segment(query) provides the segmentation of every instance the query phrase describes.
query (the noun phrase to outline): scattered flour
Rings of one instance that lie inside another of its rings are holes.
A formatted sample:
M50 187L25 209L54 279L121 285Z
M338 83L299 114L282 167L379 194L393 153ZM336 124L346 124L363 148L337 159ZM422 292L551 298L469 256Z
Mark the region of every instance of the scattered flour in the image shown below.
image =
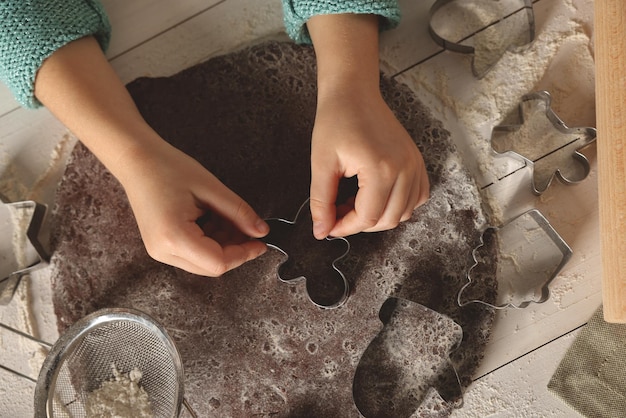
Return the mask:
M65 169L65 162L76 140L72 135L65 133L42 141L37 147L28 148L35 163L28 167L23 166L11 156L15 155L3 146L0 155L0 195L11 202L33 200L46 204L50 207L53 203L56 186ZM50 287L45 269L35 272L37 279L23 278L7 305L0 305L0 321L5 324L35 337L54 342L58 337L51 300ZM47 352L42 346L8 331L1 331L0 336L0 364L36 379ZM0 416L27 416L32 414L32 382L19 378L10 373L0 373L0 388L10 389L10 396L3 396L0 391ZM26 267L32 255L24 233L28 226L31 214L25 210L15 210L11 212L13 228L13 235L8 247L13 249L14 260L19 264L19 268ZM42 242L47 242L47 231L39 235Z
M53 196L56 189L56 185L60 179L65 169L65 162L77 140L73 135L67 133L58 140L54 139L54 143L49 155L46 155L45 160L46 165L42 167L38 173L25 173L29 168L20 166L18 162L14 161L5 156L0 163L2 167L2 171L0 175L0 193L11 202L26 200L35 200L43 203L50 204L49 198ZM37 176L34 181L28 178L31 174L36 174ZM37 159L43 159L43 157L34 155L30 158Z
M475 74L480 77L484 76L507 50L527 44L530 40L529 21L529 16L527 12L518 12L502 20L506 16L512 12L524 8L524 2L520 0L504 2L494 1L490 2L469 0L469 1L448 3L438 10L431 20L431 27L446 40L474 47L474 54L472 66Z
M149 397L145 390L138 384L143 374L136 368L132 369L129 373L125 374L119 372L114 364L112 366L114 379L104 382L101 387L90 393L86 405L86 416L96 418L151 418L154 416L152 412Z
M574 272L560 275L550 289L550 297L559 308L560 309L566 309L572 302L572 297L576 288L580 282L584 280L584 276L580 273Z
M497 157L491 146L491 131L494 126L509 122L516 114L522 95L538 90L546 89L553 95L553 107L558 114L562 108L571 109L567 115L558 115L571 126L588 126L595 121L593 76L594 68L591 27L593 16L589 8L579 8L578 1L572 0L549 5L538 2L534 8L545 7L549 10L535 11L536 16L551 15L546 21L537 21L536 36L534 42L520 51L515 52L507 51L489 73L479 80L472 76L470 66L471 57L453 53L442 54L404 73L400 76L422 96L430 96L433 109L449 126L456 125L459 149L463 152L468 167L475 176L479 186L487 186L523 165L519 160ZM500 224L506 221L499 204L486 187L485 198L492 211L492 224Z
M12 202L32 200L51 206L53 203L56 186L64 171L66 160L76 140L73 136L66 134L55 143L48 158L48 165L44 166L40 173L32 184L27 184L23 180L24 176L19 175L20 169L8 160L3 162L6 166L0 178L0 195ZM32 213L27 210L11 210L12 222L14 226L12 240L13 253L19 269L24 268L31 262L28 251L29 247L25 233L29 225ZM32 335L38 335L36 324L29 300L31 291L29 280L25 280L18 288L13 298L17 300L15 304L22 319L12 325ZM46 228L40 234L40 242L46 242L49 233ZM3 311L0 311L0 320L5 320L2 315Z

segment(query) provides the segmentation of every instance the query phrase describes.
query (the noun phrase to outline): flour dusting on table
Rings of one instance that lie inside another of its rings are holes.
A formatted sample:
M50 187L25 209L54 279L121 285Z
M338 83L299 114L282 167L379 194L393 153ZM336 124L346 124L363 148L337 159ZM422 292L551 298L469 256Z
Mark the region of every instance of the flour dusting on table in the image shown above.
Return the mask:
M522 161L509 158L496 157L491 146L491 133L494 126L508 122L517 116L517 109L522 96L537 90L548 90L553 97L552 108L569 126L593 126L595 122L593 54L593 43L591 29L592 11L585 1L570 0L550 7L540 2L534 5L537 26L535 40L531 45L518 52L507 51L485 78L476 80L471 73L471 56L455 53L445 53L403 73L397 78L414 87L421 98L428 97L426 101L449 129L456 127L457 145L462 153L466 164L483 190L484 197L489 205L493 224L500 224L507 220L498 203L487 186L523 165ZM555 16L545 21L538 18L547 13ZM549 10L538 10L544 7Z

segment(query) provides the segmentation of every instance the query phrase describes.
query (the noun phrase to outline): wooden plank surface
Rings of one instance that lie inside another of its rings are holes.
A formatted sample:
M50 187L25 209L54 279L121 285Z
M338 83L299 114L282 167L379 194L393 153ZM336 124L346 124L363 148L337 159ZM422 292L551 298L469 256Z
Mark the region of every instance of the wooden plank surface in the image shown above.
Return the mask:
M409 84L451 131L479 185L484 186L486 204L493 210L497 220L507 219L527 208L538 207L574 250L574 256L552 285L552 297L548 302L525 309L499 311L492 335L492 339L477 377L498 370L487 382L491 385L511 380L512 384L544 384L517 374L522 372L530 375L536 366L526 354L585 323L600 303L600 260L596 161L591 150L593 169L588 179L575 186L554 185L540 197L532 195L526 187L530 173L517 159L504 159L496 163L486 146L492 127L526 89L554 87L560 98L559 111L567 122L593 124L593 103L589 103L589 87L578 88L577 96L539 71L567 73L573 62L559 56L577 56L592 34L592 22L585 21L592 0L540 0L535 6L539 39L543 36L566 37L568 43L561 45L561 51L549 49L528 51L529 58L546 65L526 75L531 83L489 89L493 79L477 81L470 74L468 57L449 52L440 53L416 67L412 66L439 50L424 29L427 11L432 0L420 2L400 0L405 18L399 28L382 36L381 53L383 68L392 73L410 69L397 78ZM117 34L110 52L112 63L125 83L139 76L169 75L209 58L244 46L260 38L283 37L280 0L244 0L171 2L163 0L141 0L131 4L121 0L104 0ZM19 175L24 184L34 185L47 166L32 162L45 160L68 133L45 110L34 112L18 109L6 91L0 88L0 180L10 175L8 166L30 167ZM519 57L512 55L504 58L492 76L503 77L520 63ZM29 311L28 302L0 308L0 320ZM493 163L503 173L516 173L494 182L485 166ZM557 363L564 351L543 351L543 364ZM587 86L587 76L580 75L577 86ZM571 110L566 103L581 103L585 106ZM501 107L493 107L489 97L496 97ZM475 114L462 113L474 104ZM458 416L478 416L464 411L459 411ZM470 127L465 122L469 120L477 122Z
M159 35L212 7L221 0L188 0L177 2L165 0L135 0L131 1L121 0L102 0L103 5L109 16L112 28L112 36L110 45L106 53L109 58L118 56L142 43ZM7 88L3 84L0 88L0 115L10 112L19 106Z
M496 320L483 362L475 376L483 375L568 332L585 323L601 303L601 278L595 145L586 152L593 166L590 175L578 185L566 186L555 181L541 197L531 193L530 181L533 171L517 158L495 156L490 145L491 130L516 109L522 95L545 88L554 94L556 111L572 126L595 125L593 98L593 74L578 75L572 72L571 67L589 69L593 62L585 62L580 50L589 51L591 41L589 3L581 1L575 3L540 1L534 5L539 34L535 44L521 55L509 54L502 59L494 70L482 80L476 80L469 70L470 57L446 51L396 77L413 87L418 95L451 132L465 159L466 165L483 191L485 202L492 212L493 224L497 226L532 208L538 208L573 250L573 257L551 284L553 296L543 304L531 304L527 309L498 311ZM575 81L575 86L563 85L562 74ZM567 18L578 19L580 26L565 24ZM525 63L525 54L533 61L531 66ZM516 76L515 72L522 72L523 76Z
M230 52L264 39L279 39L286 40L282 18L281 0L230 0L218 4L209 10L186 20L184 24L174 27L154 38L147 40L137 47L110 61L122 80L125 84L141 76L168 76L215 56Z
M560 360L569 348L580 331L576 330L569 334L538 348L522 358L479 379L472 384L465 394L463 408L453 411L452 418L501 418L508 417L512 418L525 417L543 418L550 417L574 418L582 416L551 393L546 390L547 385L556 369Z

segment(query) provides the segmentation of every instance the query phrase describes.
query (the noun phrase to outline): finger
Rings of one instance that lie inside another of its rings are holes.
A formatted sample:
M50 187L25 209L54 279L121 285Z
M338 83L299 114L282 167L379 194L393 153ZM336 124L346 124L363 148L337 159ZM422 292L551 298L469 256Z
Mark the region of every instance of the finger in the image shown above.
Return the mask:
M413 181L414 183L411 189L411 193L404 213L400 219L400 222L408 221L413 215L413 211L428 201L430 194L430 182L428 179L428 174L424 165L424 161L421 154L417 154L417 158L420 164L417 172Z
M409 220L412 216L415 209L427 202L430 195L430 184L427 172L420 153L421 169L417 173L414 187L411 191L411 196L409 199L406 210L401 220L403 222Z
M247 241L251 238L242 232L229 220L214 215L208 212L196 221L196 222L201 228L205 235L211 238L223 247L226 244L238 244ZM200 222L204 219L209 219L209 221L205 223ZM210 218L207 214L211 214Z
M201 228L194 222L184 223L180 228L175 229L175 234L169 234L165 233L160 235L171 238L159 241L160 247L150 246L149 253L154 259L183 269L191 273L206 276L217 277L234 268L264 253L267 248L264 243L254 240L248 240L244 242L225 245L221 245L210 237L205 236Z
M401 176L398 178L391 191L384 210L377 224L372 227L363 230L363 232L377 232L392 229L398 226L406 211L412 189L414 188L414 182L415 176L411 175L409 179L408 176Z
M352 235L373 227L378 223L386 207L391 191L393 187L393 183L376 178L368 179L366 175L363 184L358 191L355 200L355 207L342 218L338 220L334 228L330 231L330 235L335 236L345 236Z
M326 169L316 168L312 163L312 173L310 193L310 207L313 223L313 233L316 239L323 239L327 237L334 226L336 222L336 208L335 204L341 175Z
M187 260L180 257L172 254L168 259L158 260L164 263L183 270L189 273L194 274L199 276L212 277L219 277L210 274L204 269L196 265L191 263Z
M336 218L339 219L343 218L348 213L354 209L355 201L355 196L352 196L346 200L346 202L339 204L336 209Z
M420 178L421 183L420 188L420 193L416 204L414 209L422 205L427 202L430 196L430 183L427 171L424 169Z
M229 244L221 246L209 237L203 237L199 240L189 241L187 243L179 246L180 251L176 254L172 254L175 261L172 264L180 267L191 273L204 276L214 277L218 277L231 270L261 255L266 252L267 246L260 241L252 240L237 244Z
M410 194L405 211L401 219L401 222L404 222L410 219L415 209L425 201L424 196L427 198L429 193L428 188L428 178L426 174L425 169L417 172L414 178L414 181L411 189ZM426 189L424 189L424 177L426 181Z
M262 250L243 250L252 254L256 251L259 252L257 256L253 256L245 260L237 259L236 261L220 263L213 266L199 266L182 257L173 254L170 259L161 261L165 263L182 269L190 273L201 276L212 277L218 277L231 270L263 254L266 247ZM250 243L261 243L257 241L250 241ZM224 252L228 252L226 247Z
M240 197L216 179L216 184L206 190L206 195L202 196L198 196L202 203L212 208L222 217L229 220L240 230L247 235L252 237L259 238L266 235L269 231L269 227L264 220L260 218L253 208Z
M420 197L422 192L421 189L421 178L416 176L410 190L410 195L407 201L405 209L400 219L400 222L404 222L410 219Z

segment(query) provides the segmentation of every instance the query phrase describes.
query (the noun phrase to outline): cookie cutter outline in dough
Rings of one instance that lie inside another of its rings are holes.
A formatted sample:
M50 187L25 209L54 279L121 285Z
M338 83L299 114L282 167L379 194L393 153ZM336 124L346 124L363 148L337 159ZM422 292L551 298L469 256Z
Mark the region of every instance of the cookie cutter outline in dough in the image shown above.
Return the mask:
M540 195L547 190L555 177L562 183L567 185L571 185L579 183L587 177L591 170L591 166L589 160L580 151L596 141L597 133L596 129L591 127L576 127L570 128L561 120L551 107L552 98L548 91L538 91L524 95L518 107L520 123L516 124L499 125L493 128L491 140L491 147L497 154L501 155L512 154L522 159L525 163L531 167L533 171L532 180L532 190L535 195ZM502 152L497 151L494 145L494 138L500 133L513 132L519 130L521 126L525 123L523 111L525 102L531 101L536 101L543 102L546 108L545 113L547 118L558 132L565 135L580 134L580 137L563 145L544 156L540 157L534 161L528 158L521 153L514 150L509 150ZM580 178L572 179L565 176L562 172L560 167L556 167L545 181L538 181L536 173L535 166L539 160L549 155L569 148L574 148L573 154L573 158L568 160L570 166L576 163L580 164L583 168L584 173ZM537 187L537 183L545 183L545 186ZM575 143L582 139L580 144Z
M480 242L472 251L473 264L468 270L466 274L467 282L459 291L457 295L457 304L462 307L474 303L479 303L497 309L515 308L520 309L525 308L532 303L539 304L548 300L550 296L549 286L572 256L573 251L542 214L538 209L531 209L521 214L499 227L493 226L487 227L481 235ZM514 227L516 223L525 216L530 216L542 230L547 238L560 250L562 257L550 275L536 290L540 291L541 297L536 300L525 300L518 304L508 303L498 305L489 303L482 300L472 299L462 302L461 298L464 291L474 283L472 279L472 271L481 264L477 256L479 251L485 244L484 238L490 231L497 232L506 228Z
M344 304L348 297L350 289L349 283L344 274L336 265L338 261L346 257L350 250L350 243L346 238L340 237L328 237L324 239L327 241L341 241L345 243L346 247L344 253L332 261L331 266L336 273L343 286L343 291L340 297L334 302L329 304L325 304L315 300L311 295L310 288L310 281L303 275L290 279L284 279L281 271L285 265L289 260L289 255L287 251L276 244L268 241L269 235L261 239L269 246L279 251L288 258L279 264L277 271L278 279L282 282L290 284L296 284L301 281L305 281L307 296L312 303L317 306L326 309L332 309L337 308ZM308 197L298 210L293 220L289 220L281 218L269 218L265 220L271 226L271 222L276 222L291 225L295 225L302 214L306 209L310 201Z
M5 305L10 302L23 276L31 272L48 264L50 258L43 246L40 242L38 236L47 212L47 206L31 200L7 203L0 199L0 206L4 206L7 210L3 212L0 216L8 216L7 223L1 223L2 225L12 223L11 214L14 211L31 211L28 227L25 232L26 237L30 245L35 251L37 259L26 266L8 274L6 277L0 277L0 305Z
M436 391L442 399L457 409L462 407L464 391L456 368L450 357L459 347L463 339L463 331L462 327L447 315L441 313L427 307L419 303L405 298L397 297L389 297L383 303L379 311L379 318L383 325L376 335L370 342L358 362L353 378L353 398L355 406L362 416L367 416L366 406L360 404L357 385L358 373L362 371L367 366L363 364L363 359L369 351L378 343L383 346L389 346L379 342L385 329L391 321L393 315L396 311L398 304L404 304L425 314L434 315L449 323L455 328L456 336L456 340L455 344L450 346L448 352L443 355L440 353L430 353L434 355L437 354L445 363L447 372L453 372L455 380L455 392L458 398L446 399L439 389L433 385L429 386L430 390ZM423 400L428 396L429 390L425 390ZM424 360L418 356L416 361L420 362Z
M457 0L437 0L431 7L429 13L429 22L428 29L431 36L435 43L446 50L459 53L474 55L472 59L472 72L475 77L480 79L486 75L497 63L505 52L523 46L513 43L503 50L503 54L499 56L492 62L480 73L476 68L475 63L475 47L461 43L471 38L477 34L503 21L521 11L526 11L528 20L528 41L524 44L529 44L533 42L535 38L535 21L532 0L523 0L524 5L520 8L479 29L455 42L450 41L438 34L432 23L434 17L444 6Z

